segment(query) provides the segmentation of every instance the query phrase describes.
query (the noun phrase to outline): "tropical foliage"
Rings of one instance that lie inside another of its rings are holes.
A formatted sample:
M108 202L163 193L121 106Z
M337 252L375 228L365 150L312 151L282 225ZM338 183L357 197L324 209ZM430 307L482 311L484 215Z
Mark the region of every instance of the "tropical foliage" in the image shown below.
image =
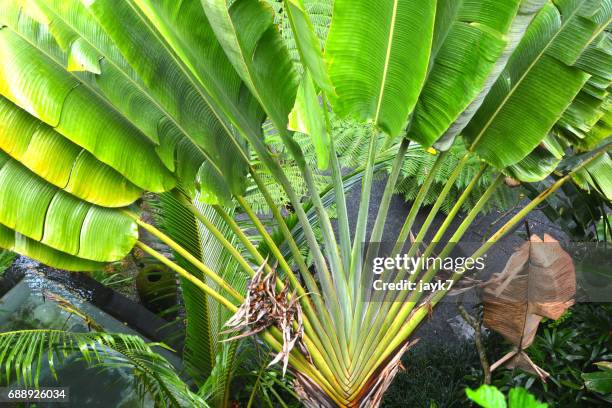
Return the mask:
M282 9L257 0L124 0L0 0L0 18L0 246L63 269L96 270L125 256L136 246L180 275L187 312L186 364L200 386L219 362L210 357L230 352L218 339L225 320L252 299L245 299L246 279L262 267L266 277L279 275L275 287L302 310L296 325L270 326L257 336L291 365L297 392L306 406L377 406L397 370L411 334L445 295L445 290L423 299L419 294L389 293L385 303L366 303L362 288L369 285L364 242L394 241L394 255L406 248L412 257L427 238L423 254L448 255L508 176L526 183L556 178L485 242L473 256L480 256L571 178L610 199L610 107L612 2L608 0L349 0L323 1L283 0ZM438 151L427 176L415 188L414 202L398 237L384 236L389 206L411 143ZM331 125L332 116L362 124L367 131L367 154L357 179L343 171ZM414 222L449 153L460 142L465 150L433 202L424 224L411 239ZM374 221L368 226L372 183L380 154L393 146L390 175ZM430 239L428 230L466 165L475 159L481 166L453 202L440 229ZM141 220L132 205L145 191L161 194L162 218L159 229ZM156 236L175 252L171 260L141 242L138 226ZM453 222L487 172L496 174L458 225ZM349 223L345 190L361 183L358 218ZM268 207L270 218L255 211L246 197L255 187ZM281 163L290 158L306 190L298 192ZM286 195L287 205L280 208L269 191L272 183ZM412 278L430 282L439 271L434 268L416 272ZM317 159L314 166L305 159L303 144L310 143ZM331 176L329 190L320 191L319 175ZM333 227L327 208L334 202L338 228ZM235 210L248 220L252 228L240 228ZM264 133L277 136L281 149L266 142ZM320 10L333 9L329 30ZM291 347L296 332L306 350ZM203 251L205 241L217 244L218 251Z
M15 254L9 251L4 250L0 250L0 276L4 274L4 273L12 264L16 256Z
M508 395L508 403L505 397L495 386L483 385L476 390L466 389L466 393L469 399L477 403L479 407L488 408L547 408L549 404L539 403L534 396L530 394L523 388L515 388L511 389Z
M437 158L437 151L430 149L426 149L418 144L411 144L407 149L395 192L409 202L415 199L420 187L429 173L435 171L432 186L423 199L423 206L433 205L451 174L466 152L465 144L459 139L449 150L442 166L432 170ZM349 120L339 120L330 116L330 137L334 139L336 152L341 168L350 170L350 176L345 177L344 187L347 192L361 179L368 154L368 141L371 136L371 131L368 126ZM456 179L453 187L440 208L447 215L455 203L454 199L461 193L480 169L481 162L474 157L463 166L461 173ZM390 174L393 161L399 146L399 141L377 152L374 178L380 183L384 177ZM487 204L486 209L508 209L517 204L521 196L521 189L498 189ZM287 156L280 164L297 193L307 195L309 189L300 174L297 164ZM497 174L493 169L487 169L464 203L463 210L467 211L477 202ZM317 160L314 147L309 141L310 135L297 133L293 136L302 147L305 160L314 168ZM256 187L247 190L245 197L253 209L261 213L268 213L266 202ZM269 174L264 180L274 202L281 206L286 205L289 201L286 195ZM320 173L315 175L315 181L323 200L332 185L331 173ZM276 133L265 133L266 141L274 150L283 151L283 145ZM327 208L332 218L336 216L334 201ZM266 174L265 166L259 166L255 160L255 169ZM385 138L382 134L379 143L383 146Z
M612 336L610 331L612 316L609 304L591 304L579 303L556 321L546 319L541 325L533 345L526 350L532 360L551 375L545 383L541 381L536 373L519 370L502 369L493 371L491 384L497 387L505 395L513 388L524 388L538 400L546 403L551 407L607 407L606 392L599 393L586 381L593 375L595 387L606 384L605 364L598 364L603 361L609 361L612 356L609 347ZM482 362L473 341L448 343L442 339L438 342L421 343L403 356L403 363L408 369L398 375L385 396L383 406L391 408L409 406L451 408L468 406L464 388L478 388L483 381ZM482 337L488 359L494 361L507 353L508 345L497 333L490 331ZM480 306L474 316L482 316L482 310Z
M605 392L598 395L599 388L591 389L588 378L605 378L603 367L595 365L602 361L609 361L612 357L611 343L612 335L608 330L612 322L610 304L578 304L558 321L549 320L544 323L528 353L531 359L551 374L546 383L540 382L534 374L520 371L504 370L494 375L492 383L500 388L503 392L507 392L508 385L526 388L540 399L552 406L575 407L603 407L608 405ZM486 342L496 357L504 354L505 350L498 349L495 345L500 343L499 339L492 337Z
M603 395L602 399L605 399L608 403L612 398L612 363L608 361L601 361L603 362L594 363L599 367L601 371L592 373L584 373L582 376L585 381L586 387L590 390Z
M151 350L156 344L146 344L140 337L118 334L96 333L73 333L57 330L25 330L0 333L0 342L3 352L0 358L0 362L5 369L2 380L9 383L12 379L27 387L39 387L40 366L46 361L52 375L57 378L56 367L75 352L91 367L104 368L126 368L132 373L137 384L136 389L143 400L147 396L151 396L156 406L207 406L204 400L190 390L176 373L172 365L160 355ZM12 378L13 373L16 378Z

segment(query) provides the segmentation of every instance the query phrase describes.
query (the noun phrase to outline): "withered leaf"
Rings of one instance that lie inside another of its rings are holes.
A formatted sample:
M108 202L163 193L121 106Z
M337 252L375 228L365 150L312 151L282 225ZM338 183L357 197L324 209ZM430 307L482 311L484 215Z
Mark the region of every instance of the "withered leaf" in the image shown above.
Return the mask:
M296 346L309 361L311 357L303 340L304 332L301 306L295 292L289 295L289 285L285 284L280 292L276 294L276 287L277 275L275 270L265 275L263 273L265 264L258 269L248 285L244 303L240 307L225 325L230 329L222 333L242 331L242 333L225 340L229 341L253 335L272 327L276 327L281 331L283 339L282 349L271 362L270 366L283 361L283 376L286 372L289 361L289 356L292 350Z
M573 304L576 291L576 280L574 264L571 257L554 238L545 233L544 240L534 235L517 250L509 259L502 272L494 275L491 279L483 284L484 324L489 328L499 333L514 346L513 350L491 366L491 371L503 364L511 368L518 367L536 374L545 381L548 374L534 364L523 351L533 343L539 324L544 317L556 320Z
M379 407L387 390L398 372L404 369L401 363L401 358L407 350L418 342L418 339L413 341L408 341L401 345L377 368L352 402L350 406L357 408L375 408ZM323 389L305 373L295 370L295 377L294 388L302 404L307 408L335 408L339 406L331 400Z
M90 331L99 332L105 332L104 328L99 324L89 315L66 299L59 295L44 289L43 294L45 298L52 301L56 303L59 308L65 311L71 315L83 320L87 327Z

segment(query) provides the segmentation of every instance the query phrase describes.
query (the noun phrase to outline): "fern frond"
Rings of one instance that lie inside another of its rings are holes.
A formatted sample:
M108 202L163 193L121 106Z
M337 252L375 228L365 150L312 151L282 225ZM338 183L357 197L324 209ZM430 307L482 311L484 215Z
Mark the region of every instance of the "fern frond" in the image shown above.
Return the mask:
M331 22L333 4L333 0L303 0L305 10L310 16L315 33L319 38L323 48L328 33ZM275 13L275 24L279 29L290 56L299 72L303 70L295 38L286 12L284 8L283 0L265 0L271 6Z
M367 125L331 117L332 134L341 166L348 171L358 169L367 159L368 141L373 130ZM406 201L413 201L419 189L429 173L437 157L416 144L410 144L395 192L403 196ZM288 156L276 129L268 121L263 126L266 142L281 159L282 166L287 176L298 195L307 198L309 194L303 179L297 166ZM462 139L453 145L442 166L438 169L431 189L424 199L423 205L430 205L434 203L448 178L466 152ZM264 165L254 158L251 164L261 175L276 204L281 207L286 207L289 200ZM519 195L518 190L499 189L486 206L485 211L489 211L495 208L507 209L516 203ZM453 191L460 192L466 187L481 167L481 162L473 156L464 167L454 184ZM476 203L495 176L492 171L486 171L481 180L465 202L463 209L469 209ZM311 168L316 168L316 156L309 135L295 133L294 137L303 150L305 159ZM377 175L389 172L397 145L393 145L377 154ZM265 215L269 211L259 190L252 186L247 195L248 203L257 211ZM317 187L321 193L326 192L332 183L329 174L315 173ZM448 213L454 204L454 199L457 195L449 194L441 208L441 212ZM331 215L335 215L334 200L330 200L327 207ZM385 136L381 134L379 144L384 146ZM351 190L345 186L345 191Z
M396 188L396 193L401 194L407 202L414 200L420 187L431 170L437 156L430 153L418 145L413 145L409 149L401 171L400 179ZM450 175L466 152L465 146L461 140L457 140L450 150L443 163L438 169L431 187L423 202L424 206L434 204ZM453 188L441 207L441 212L448 213L455 203L455 198L459 196L482 166L480 162L474 155L462 169L454 184ZM483 210L485 212L495 209L507 209L516 203L520 197L518 189L501 188L497 190L493 197L487 204ZM478 183L464 204L462 210L470 210L478 200L497 174L492 170L486 170Z

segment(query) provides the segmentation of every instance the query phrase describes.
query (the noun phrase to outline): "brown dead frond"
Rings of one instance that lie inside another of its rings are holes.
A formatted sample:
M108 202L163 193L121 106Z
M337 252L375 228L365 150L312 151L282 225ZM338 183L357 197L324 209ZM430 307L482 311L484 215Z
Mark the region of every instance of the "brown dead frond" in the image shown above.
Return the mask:
M314 381L304 373L294 369L295 382L294 380L294 390L299 397L300 401L305 408L337 408L337 404L331 399L321 387L321 386Z
M277 275L275 269L264 276L264 264L258 269L248 285L244 303L240 307L224 326L230 328L223 333L242 331L242 333L225 340L229 341L254 335L274 326L281 331L283 339L282 349L271 362L270 366L283 361L283 375L285 374L288 366L290 352L296 346L309 361L311 358L303 340L304 332L301 307L299 303L299 299L294 292L289 295L289 285L285 284L282 290L277 293L276 288Z
M503 271L494 275L490 280L483 284L484 324L489 328L499 333L515 346L512 351L491 366L491 371L502 365L512 368L517 367L536 374L544 381L549 374L535 365L523 351L533 343L540 322L544 317L556 320L573 304L576 291L575 269L571 257L554 238L545 234L544 241L534 234L529 241L524 243L509 259Z
M359 408L374 408L379 407L382 402L383 396L388 389L398 372L404 370L401 359L408 349L418 343L419 339L405 343L396 349L390 356L374 373L360 394L358 403L354 405Z
M511 177L505 177L504 180L504 182L508 187L513 188L519 187L521 184L521 182Z

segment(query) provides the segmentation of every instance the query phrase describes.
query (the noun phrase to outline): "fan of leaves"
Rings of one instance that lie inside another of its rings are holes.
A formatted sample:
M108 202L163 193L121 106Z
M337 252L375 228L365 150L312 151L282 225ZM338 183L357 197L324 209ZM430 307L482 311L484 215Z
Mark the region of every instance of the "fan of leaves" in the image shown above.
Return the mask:
M332 134L341 166L347 170L358 171L367 160L368 144L372 131L370 126L347 119L339 119L330 112L331 118ZM395 193L402 195L406 201L412 201L416 196L424 178L432 168L437 156L414 142L408 149ZM274 126L268 121L263 125L267 143L273 151L281 154L281 164L287 176L297 193L302 196L308 196L306 185L295 162L284 151L284 146ZM431 188L423 201L423 205L433 204L457 164L466 151L462 141L458 140L449 151L446 162L437 171ZM305 0L304 5L313 23L315 32L324 45L331 21L333 0ZM282 37L298 70L302 69L295 39L282 0L265 0L275 11L275 21L280 29ZM480 168L481 163L475 158L466 165L456 181L452 191L441 207L441 211L447 214L455 203L455 197L459 196ZM280 206L286 205L289 201L265 166L254 159L253 166L262 177L275 202ZM507 209L518 201L519 193L517 189L499 189L488 204L485 210L496 208ZM464 204L463 210L472 208L495 176L493 171L486 171ZM303 150L304 155L311 168L316 168L316 156L311 136L297 132L294 137ZM389 172L394 155L398 148L397 144L390 144L379 153L376 162L381 165L379 169ZM264 213L268 211L261 193L253 188L247 196L250 205L259 212ZM315 173L315 181L320 191L324 191L332 184L329 174ZM385 145L386 137L381 134L379 145ZM334 217L334 209L332 205L330 212Z

